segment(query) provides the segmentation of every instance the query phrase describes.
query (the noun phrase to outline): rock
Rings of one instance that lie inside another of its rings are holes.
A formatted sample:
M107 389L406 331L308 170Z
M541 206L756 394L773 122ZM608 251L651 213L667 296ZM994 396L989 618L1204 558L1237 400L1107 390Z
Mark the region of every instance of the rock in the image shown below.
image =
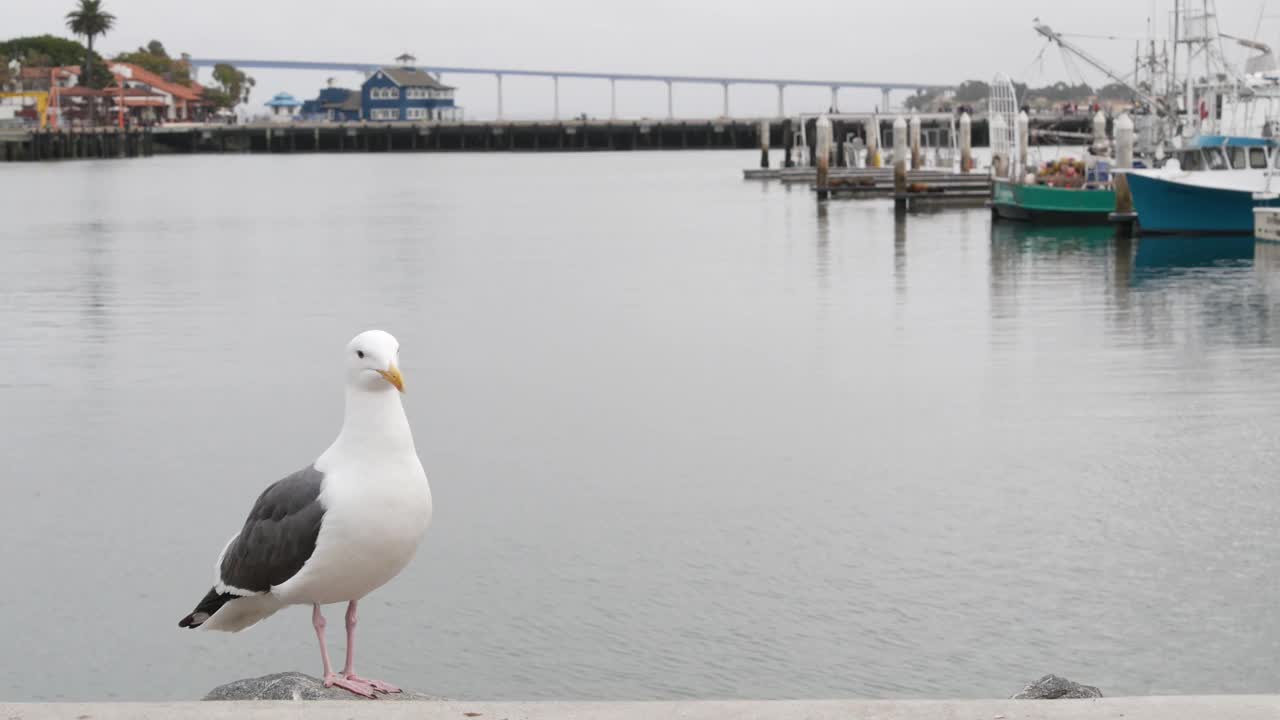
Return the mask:
M1101 698L1102 694L1097 687L1083 685L1055 675L1049 674L1023 688L1013 699L1029 700Z
M359 700L366 699L340 688L326 688L320 679L298 672L283 672L255 678L237 680L214 688L202 700L209 701L267 700ZM378 700L437 700L441 698L406 690L402 693L378 694Z

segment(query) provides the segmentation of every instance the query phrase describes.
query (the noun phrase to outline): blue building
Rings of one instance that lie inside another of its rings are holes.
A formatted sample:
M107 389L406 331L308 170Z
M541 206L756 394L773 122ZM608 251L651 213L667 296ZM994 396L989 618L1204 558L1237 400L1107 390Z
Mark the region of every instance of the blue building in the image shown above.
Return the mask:
M361 93L354 90L329 86L320 90L317 98L305 101L302 105L300 115L304 120L337 122L358 121L361 117Z
M461 119L461 108L456 107L454 101L454 88L443 84L434 76L409 64L395 67L382 67L372 73L363 84L360 91L361 119L376 121L405 121L456 120ZM397 60L414 61L411 56L403 56Z
M296 118L299 108L304 104L286 92L279 92L263 105L271 109L270 119L274 122L288 122Z

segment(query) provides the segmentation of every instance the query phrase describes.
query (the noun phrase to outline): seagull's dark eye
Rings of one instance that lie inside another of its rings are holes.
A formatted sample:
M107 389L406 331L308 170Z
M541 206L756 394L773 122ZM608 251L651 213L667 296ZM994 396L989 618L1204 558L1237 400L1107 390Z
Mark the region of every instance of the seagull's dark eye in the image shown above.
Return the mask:
M361 350L357 350L357 356L362 359L365 357L365 353Z

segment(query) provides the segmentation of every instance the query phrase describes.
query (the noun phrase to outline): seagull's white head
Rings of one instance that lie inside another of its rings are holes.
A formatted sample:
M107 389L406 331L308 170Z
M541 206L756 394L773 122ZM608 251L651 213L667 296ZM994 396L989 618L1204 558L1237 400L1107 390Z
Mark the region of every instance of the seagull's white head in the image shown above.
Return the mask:
M354 387L372 391L386 390L393 387L400 392L404 392L404 382L399 367L399 342L390 334L381 330L370 330L361 333L351 340L346 349L346 356L348 384Z

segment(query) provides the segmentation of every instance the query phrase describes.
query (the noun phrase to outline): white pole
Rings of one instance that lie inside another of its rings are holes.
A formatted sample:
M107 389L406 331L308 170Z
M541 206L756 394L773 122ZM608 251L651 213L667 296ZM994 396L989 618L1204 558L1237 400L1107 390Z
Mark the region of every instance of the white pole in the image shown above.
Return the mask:
M972 121L969 113L966 112L961 115L959 127L960 143L961 173L967 173L972 167Z
M838 87L832 86L830 89L831 96L830 107L832 113L839 113L838 96Z
M1029 117L1025 111L1021 111L1017 118L1018 165L1017 170L1018 181L1021 181L1027 171L1028 163L1029 127Z
M919 115L913 113L908 125L911 162L911 169L920 169L922 160L921 147L922 123Z
M895 166L905 163L908 153L908 145L907 124L904 118L898 116L894 121L892 133L894 160Z
M877 117L874 116L864 121L864 131L866 135L866 167L881 167L880 149L879 142L880 142L879 121Z
M777 84L777 118L785 118L784 93L785 85L781 84Z
M759 136L759 144L761 151L761 168L769 168L769 162L770 136L771 125L770 121L766 119L760 120L758 132Z
M499 120L503 119L503 77L500 73L496 74L497 86L497 117Z
M816 185L820 198L825 196L828 189L828 184L833 132L832 121L825 115L821 115L815 123L816 137L815 159L817 168L817 176Z
M672 83L671 80L666 80L667 98L667 115L668 119L674 119L673 108Z
M559 76L553 76L554 100L554 119L559 120L560 116L559 87Z
M1131 168L1133 164L1134 143L1135 139L1134 123L1126 112L1116 120L1114 128L1117 148L1116 157L1116 168Z
M1007 124L1002 113L994 113L989 120L989 127L990 143L993 150L991 167L995 177L1002 179L1007 179L1007 165L1008 159L1004 153L1008 151L1004 140L1007 136ZM1001 139L1001 144L997 147L997 139Z
M616 79L612 78L611 77L610 82L611 110L611 119L617 119L616 106Z
M722 85L723 104L722 117L728 118L730 116L729 97L729 84L725 81Z
M1134 123L1127 113L1120 116L1116 121L1114 127L1116 146L1116 168L1131 168L1133 164L1134 142L1135 138ZM1112 183L1115 194L1116 202L1115 209L1117 213L1132 213L1133 209L1132 195L1125 174L1114 174L1112 178ZM1268 184L1270 181L1270 173L1268 173Z
M895 208L905 208L905 197L907 185L906 181L908 144L908 130L906 121L900 116L895 119L893 127Z

